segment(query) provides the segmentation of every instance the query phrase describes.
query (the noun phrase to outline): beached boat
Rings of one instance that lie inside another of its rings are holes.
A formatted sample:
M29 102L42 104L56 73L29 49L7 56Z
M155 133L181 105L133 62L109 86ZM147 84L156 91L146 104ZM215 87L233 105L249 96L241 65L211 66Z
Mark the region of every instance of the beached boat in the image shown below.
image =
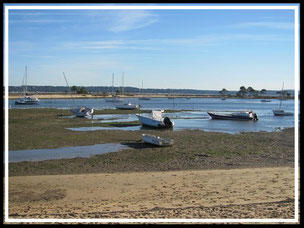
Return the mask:
M125 104L119 105L116 106L116 109L129 110L139 109L140 107L138 104L126 103Z
M93 108L91 108L84 106L80 107L76 107L75 104L72 93L71 96L73 102L74 108L69 110L77 117L81 117L92 116L93 119ZM64 78L68 87L69 87L69 85L64 72L63 71Z
M275 109L273 110L273 114L276 116L293 116L293 113L292 112L288 112L284 111L281 107L282 105L282 101L286 99L284 96L283 90L284 86L284 84L283 82L281 96L282 96L280 100L280 104L279 109Z
M19 99L16 101L15 102L16 105L35 105L39 104L39 100L38 98L29 96L27 92L27 66L25 69L25 75L23 84L24 90L24 97Z
M250 120L257 121L258 119L256 113L254 113L251 111L239 111L235 112L207 112L211 117L212 119L216 119L233 120Z
M80 117L93 116L93 108L83 107L79 107L81 108L70 109L70 110L75 116Z
M168 146L172 146L174 142L174 140L173 139L165 138L161 138L161 137L148 134L142 134L142 140L147 143L159 146L163 146L164 147Z
M164 117L162 116L163 110L159 111L157 110L153 110L149 116L139 115L141 114L136 114L136 115L144 127L145 126L157 128L170 128L174 126L174 122L169 119L171 118L167 117Z

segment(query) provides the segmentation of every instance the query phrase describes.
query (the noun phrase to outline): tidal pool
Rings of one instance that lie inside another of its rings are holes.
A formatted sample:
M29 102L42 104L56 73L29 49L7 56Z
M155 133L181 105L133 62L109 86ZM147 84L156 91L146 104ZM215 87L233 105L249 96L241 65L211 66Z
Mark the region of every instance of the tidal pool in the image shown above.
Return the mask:
M89 146L85 146L65 147L53 149L44 149L22 150L14 150L8 152L9 156L9 162L35 161L40 161L44 160L57 159L71 158L82 157L88 157L96 155L99 155L111 152L116 152L125 149L132 149L126 145L111 143L105 144L97 144Z

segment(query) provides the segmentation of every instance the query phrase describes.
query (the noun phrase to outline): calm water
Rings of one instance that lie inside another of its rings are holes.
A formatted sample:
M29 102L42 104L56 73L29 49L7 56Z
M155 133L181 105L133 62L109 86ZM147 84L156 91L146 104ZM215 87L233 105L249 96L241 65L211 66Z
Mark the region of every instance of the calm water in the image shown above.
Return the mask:
M196 129L208 131L215 131L231 133L236 133L244 131L274 131L288 127L294 127L294 116L284 116L282 117L274 116L272 110L279 108L280 100L272 98L271 102L263 102L259 99L230 99L222 100L218 98L193 98L189 99L181 98L172 99L164 98L153 98L150 100L139 100L136 98L130 98L123 101L140 104L143 110L161 109L168 110L189 110L184 112L169 113L165 115L171 118L175 123L174 130L192 129ZM70 130L86 131L95 130L111 129L130 130L141 130L140 126L126 127L118 127L103 128L94 126L94 123L103 122L125 122L137 120L136 115L94 115L92 122L92 127L71 129ZM255 122L249 121L215 120L210 119L206 111L235 111L237 110L252 110L258 115L259 121ZM20 106L14 104L14 100L9 101L10 108L51 108L66 109L74 107L71 99L42 99L39 105ZM89 106L95 109L114 109L117 103L107 102L101 99L74 99L76 106L80 106L84 105ZM286 100L282 102L282 108L287 111L294 112L294 100Z
M115 144L109 143L107 144L98 144L90 146L81 146L69 147L65 147L54 149L45 149L25 150L21 150L9 151L9 162L35 161L47 160L54 159L73 158L78 157L89 157L95 155L106 154L104 153L114 152L125 149L130 149L129 147L121 144Z

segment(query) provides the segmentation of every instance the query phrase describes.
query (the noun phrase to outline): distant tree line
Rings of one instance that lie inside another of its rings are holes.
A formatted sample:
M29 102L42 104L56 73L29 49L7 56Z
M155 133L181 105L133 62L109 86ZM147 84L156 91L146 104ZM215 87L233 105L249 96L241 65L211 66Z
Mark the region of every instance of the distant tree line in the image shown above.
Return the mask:
M276 90L269 90L263 89L259 91L254 89L250 87L241 86L238 91L229 91L224 88L220 91L214 90L205 90L183 89L156 89L152 88L142 89L142 93L149 94L176 94L199 95L215 95L230 96L247 97L259 95L278 96L284 95L288 97L295 94L293 90L280 91ZM106 95L112 93L112 86L73 86L70 88L66 86L34 86L28 85L27 89L29 93L67 93L71 92L78 93L94 93ZM141 88L133 87L124 87L124 94L141 94ZM23 86L9 86L9 92L14 92L23 93ZM113 92L117 94L121 94L122 88L120 87L113 87ZM3 93L5 89L3 86Z

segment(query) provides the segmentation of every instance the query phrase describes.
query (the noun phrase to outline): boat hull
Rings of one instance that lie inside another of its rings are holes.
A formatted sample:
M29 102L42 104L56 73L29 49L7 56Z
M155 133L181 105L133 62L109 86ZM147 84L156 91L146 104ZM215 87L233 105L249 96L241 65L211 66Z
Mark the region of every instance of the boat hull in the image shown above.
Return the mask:
M172 146L174 142L174 140L165 138L161 138L153 135L146 134L142 134L142 140L147 143L163 147Z
M216 113L207 112L212 119L227 120L244 120L246 121L251 120L255 120L255 118L254 117L246 116L239 116L228 114L224 115L214 114Z
M137 99L141 100L151 100L151 98L147 97L142 97Z
M93 114L93 109L84 107L85 108L78 108L69 110L77 117L81 117L92 116Z
M139 115L136 115L142 124L143 126L155 128L172 128L174 126L174 122L170 122L173 124L169 125L171 124L165 124L163 120L157 120L147 117Z
M132 110L139 109L139 105L118 105L117 107L116 105L116 109L125 110Z
M25 97L20 99L16 101L15 102L16 105L35 105L39 104L39 100L38 98L34 98L29 96L25 96Z
M284 110L273 110L273 114L276 116L293 116L293 113L289 112L285 112Z
M15 101L15 104L18 105L37 105L40 103L38 101L34 102L29 102Z

